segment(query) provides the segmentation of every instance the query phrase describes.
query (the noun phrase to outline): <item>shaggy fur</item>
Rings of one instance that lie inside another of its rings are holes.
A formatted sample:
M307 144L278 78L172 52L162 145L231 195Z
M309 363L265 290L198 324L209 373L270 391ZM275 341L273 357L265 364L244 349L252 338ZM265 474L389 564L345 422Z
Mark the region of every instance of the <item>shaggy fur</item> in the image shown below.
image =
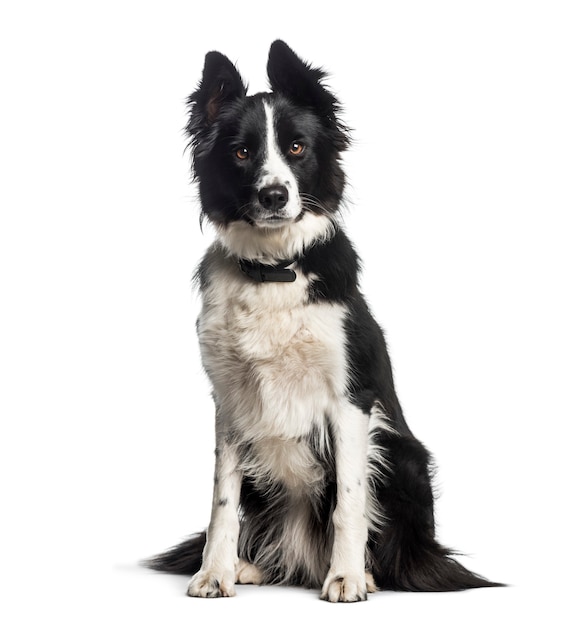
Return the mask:
M213 505L209 529L148 562L153 569L193 575L187 592L194 597L234 596L236 583L301 585L320 589L323 600L346 602L362 600L373 590L446 591L497 585L463 568L435 538L430 455L409 429L396 396L390 362L383 335L358 288L359 260L337 217L345 186L340 155L349 145L348 131L339 119L339 104L324 84L324 73L299 59L284 42L275 41L271 48L267 68L272 92L247 96L242 78L230 61L217 51L207 54L201 82L189 100L191 114L187 129L191 139L194 174L198 184L203 216L214 225L218 236L201 263L196 277L203 301L198 327L203 363L212 385L216 408L216 461Z

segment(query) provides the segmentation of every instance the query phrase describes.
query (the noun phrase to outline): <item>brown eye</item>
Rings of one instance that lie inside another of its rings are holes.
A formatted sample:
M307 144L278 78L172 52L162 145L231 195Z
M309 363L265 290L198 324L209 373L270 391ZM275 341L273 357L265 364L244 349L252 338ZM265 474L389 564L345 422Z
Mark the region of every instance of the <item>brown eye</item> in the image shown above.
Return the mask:
M293 156L297 156L301 155L304 151L305 149L305 145L300 142L296 141L294 141L290 146L289 150L289 154Z
M240 160L244 160L248 159L250 155L249 151L245 146L238 148L235 153L237 158Z

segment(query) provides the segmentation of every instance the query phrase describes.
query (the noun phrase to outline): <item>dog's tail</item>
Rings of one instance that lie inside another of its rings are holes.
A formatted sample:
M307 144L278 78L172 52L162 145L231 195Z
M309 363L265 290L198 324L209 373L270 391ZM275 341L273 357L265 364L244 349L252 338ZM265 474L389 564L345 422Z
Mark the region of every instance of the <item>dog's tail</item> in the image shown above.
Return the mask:
M378 443L386 455L382 465L390 470L383 473L378 473L374 480L377 501L382 505L386 523L370 533L368 544L368 556L374 580L379 588L400 591L455 591L481 587L497 587L505 585L491 581L468 570L454 558L456 553L442 546L435 537L434 501L432 482L434 469L428 452L421 443L410 434L405 433L397 435L387 432L378 436Z
M178 574L192 575L198 571L201 567L203 550L206 543L206 533L204 532L191 536L181 543L166 551L149 559L142 561L141 565L154 570Z
M431 536L417 537L415 542L403 541L394 533L383 549L384 554L375 556L381 560L382 564L372 568L375 581L379 588L398 591L442 592L449 591L458 591L483 587L502 587L506 584L491 581L467 569L453 557L451 552L442 546Z

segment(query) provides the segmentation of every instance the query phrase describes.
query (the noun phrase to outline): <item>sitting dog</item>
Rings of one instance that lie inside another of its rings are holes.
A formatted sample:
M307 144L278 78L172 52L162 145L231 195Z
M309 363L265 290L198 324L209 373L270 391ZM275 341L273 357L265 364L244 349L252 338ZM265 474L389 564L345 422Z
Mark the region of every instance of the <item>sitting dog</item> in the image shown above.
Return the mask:
M338 218L345 184L340 155L350 144L348 129L340 122L340 104L324 84L325 72L304 62L281 40L271 45L267 69L272 92L249 96L238 70L219 52L207 53L202 79L189 101L191 115L187 124L203 217L214 225L217 236L195 274L203 304L197 327L204 367L211 382L216 406L216 459L212 510L209 528L148 562L153 569L193 574L187 594L200 597L234 596L236 583L300 585L321 590L321 598L333 602L363 601L373 590L445 591L497 585L463 568L435 538L430 456L406 424L394 387L391 365L382 331L371 314L358 286L359 259Z

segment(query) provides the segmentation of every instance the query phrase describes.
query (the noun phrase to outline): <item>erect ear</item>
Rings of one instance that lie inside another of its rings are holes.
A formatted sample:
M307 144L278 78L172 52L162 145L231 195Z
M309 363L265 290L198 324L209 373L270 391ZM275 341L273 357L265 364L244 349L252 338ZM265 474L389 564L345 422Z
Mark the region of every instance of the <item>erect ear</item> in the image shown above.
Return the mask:
M323 84L326 74L322 69L314 67L300 59L284 41L278 40L271 45L267 67L267 72L273 92L282 94L297 104L310 107L318 114L329 132L329 137L335 147L340 151L346 150L350 143L349 130L338 117L340 110L340 106L336 98Z
M322 69L314 67L301 60L289 46L281 40L272 42L267 67L267 72L271 86L274 92L283 94L299 104L310 106L325 116L335 116L337 102L334 96L321 84L326 75Z
M245 95L246 89L240 74L228 58L221 53L213 51L206 54L202 78L196 91L191 94L188 100L190 107L190 119L186 130L194 137L205 128L211 126L218 116L223 106Z

